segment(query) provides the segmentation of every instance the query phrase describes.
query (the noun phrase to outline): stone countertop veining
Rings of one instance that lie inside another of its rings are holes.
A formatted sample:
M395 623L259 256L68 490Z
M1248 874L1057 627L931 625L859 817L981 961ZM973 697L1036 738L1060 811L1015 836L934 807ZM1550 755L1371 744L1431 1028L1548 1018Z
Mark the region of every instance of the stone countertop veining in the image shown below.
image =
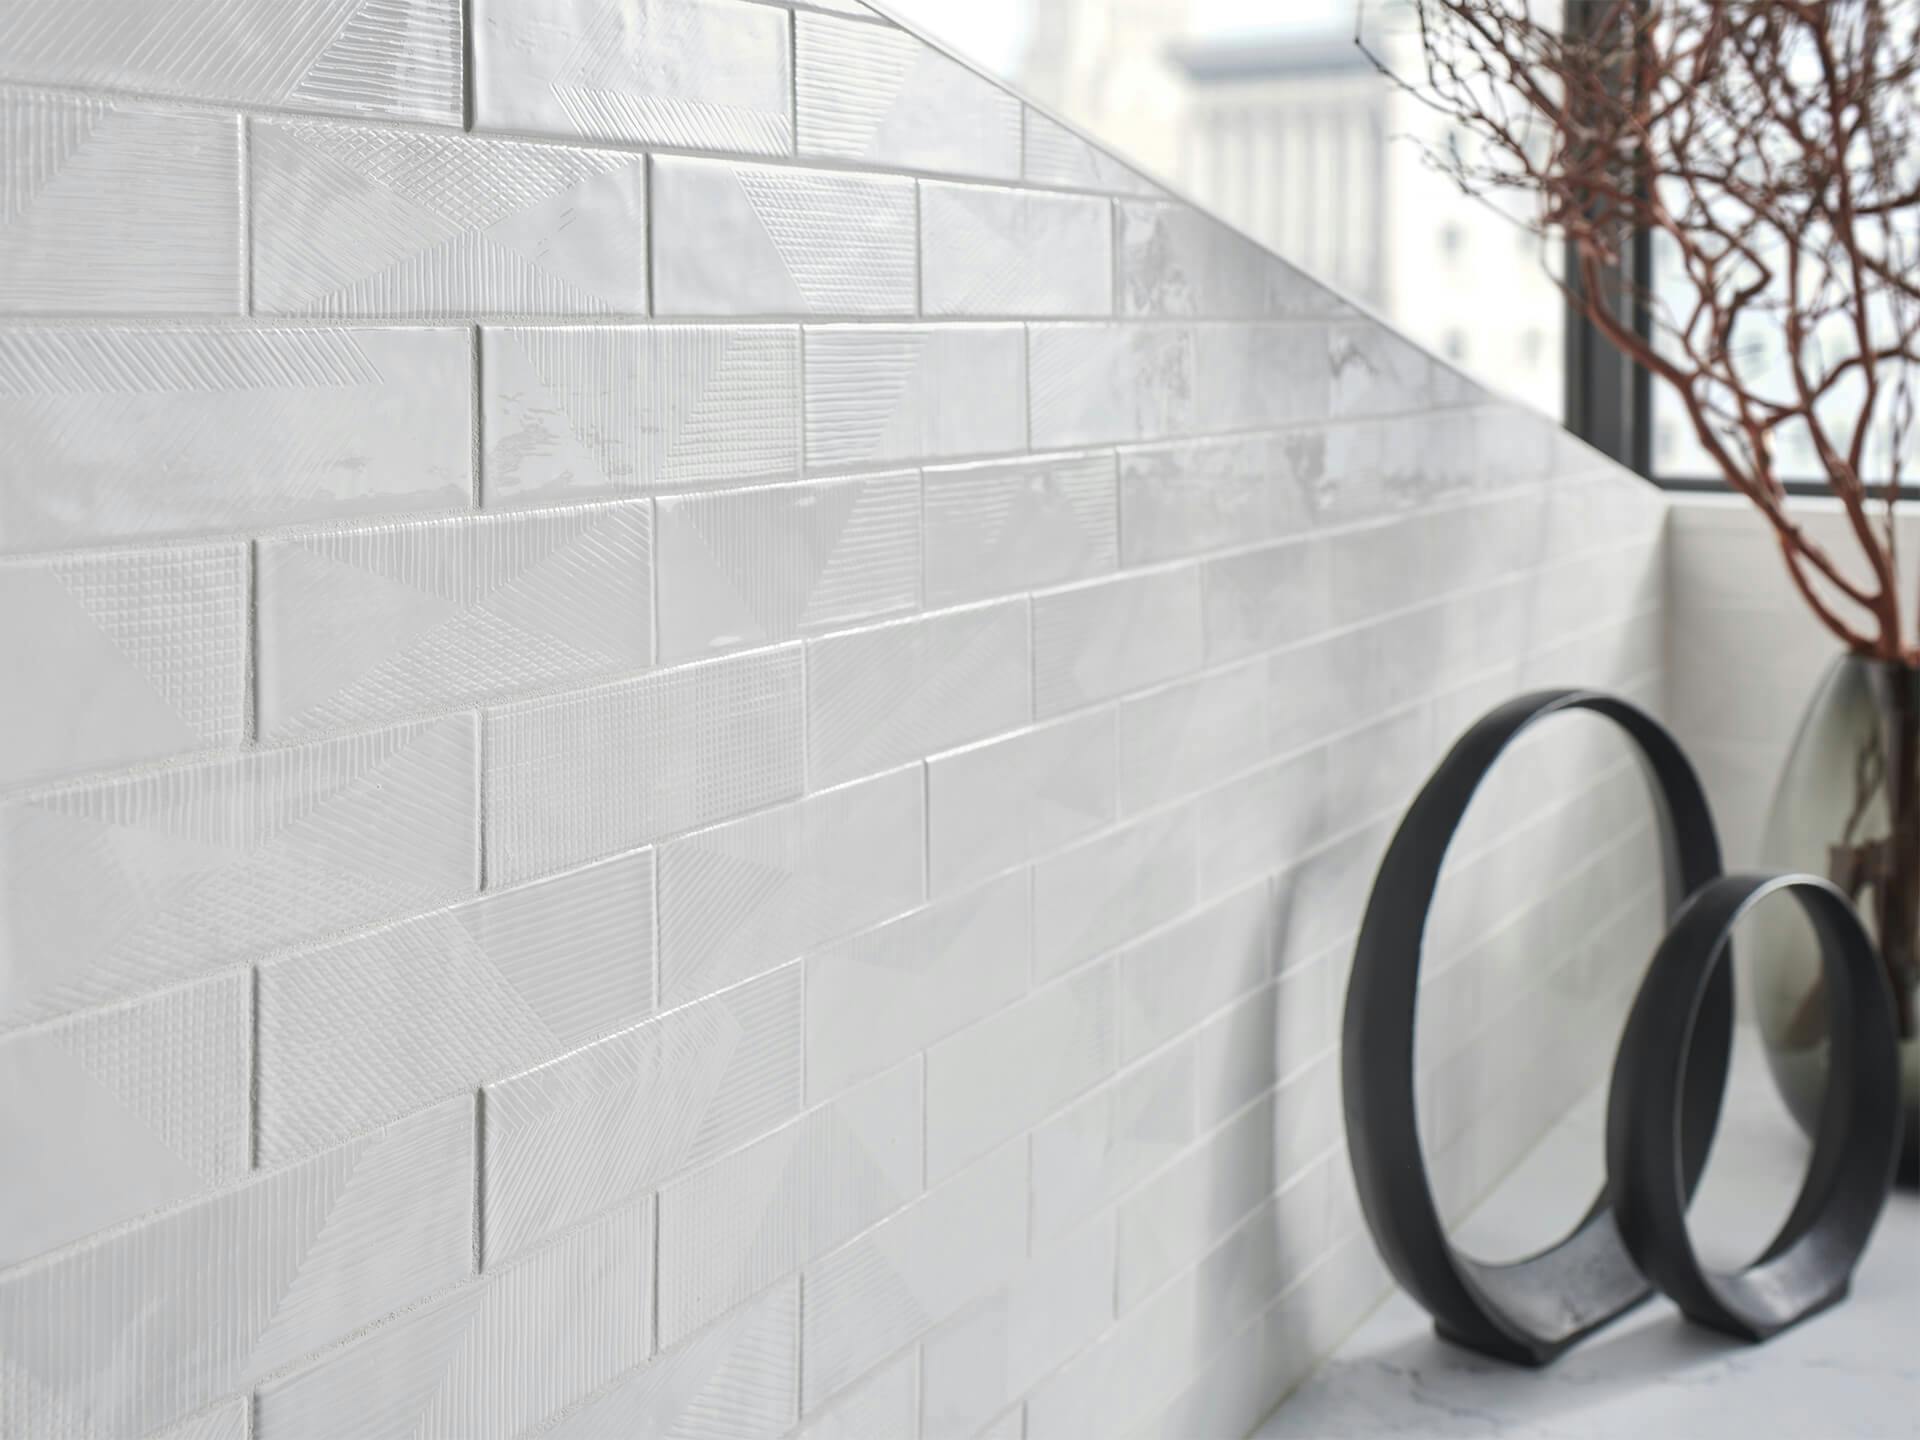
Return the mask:
M1372 1440L1376 1437L1524 1440L1770 1440L1775 1437L1911 1440L1920 1435L1920 1195L1894 1193L1843 1304L1754 1348L1686 1323L1667 1299L1657 1297L1541 1372L1515 1369L1438 1341L1424 1312L1398 1290L1258 1431L1254 1440ZM1693 1233L1709 1260L1728 1267L1756 1253L1784 1216L1803 1172L1807 1146L1780 1106L1749 1032L1743 1033L1719 1137L1693 1216ZM1604 1086L1574 1110L1460 1228L1459 1241L1472 1253L1518 1254L1513 1235L1544 1243L1543 1223L1569 1224L1591 1197L1600 1174Z

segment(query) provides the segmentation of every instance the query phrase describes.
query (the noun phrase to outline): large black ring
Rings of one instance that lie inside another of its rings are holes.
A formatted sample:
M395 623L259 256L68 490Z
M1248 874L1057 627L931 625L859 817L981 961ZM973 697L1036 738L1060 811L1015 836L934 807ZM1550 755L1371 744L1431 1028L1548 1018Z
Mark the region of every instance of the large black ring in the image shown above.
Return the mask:
M1900 1059L1893 1001L1885 972L1854 908L1836 887L1812 876L1731 875L1714 882L1688 901L1657 951L1628 1020L1612 1077L1607 1124L1607 1156L1617 1222L1624 1244L1647 1276L1695 1321L1748 1341L1760 1341L1841 1300L1889 1194L1900 1145ZM1814 1148L1799 1196L1782 1229L1758 1259L1743 1271L1717 1272L1700 1265L1684 1216L1693 1181L1677 1162L1677 1088L1694 1067L1689 1052L1704 996L1731 967L1723 962L1733 925L1752 907L1781 890L1793 894L1810 921L1821 952L1831 1017L1829 1078Z
M1432 1193L1419 1141L1415 1103L1415 1006L1424 929L1447 847L1479 784L1514 737L1539 719L1569 711L1589 711L1613 721L1634 743L1654 796L1665 868L1667 909L1675 912L1692 892L1721 873L1720 850L1704 792L1683 752L1662 725L1628 702L1592 691L1554 690L1519 697L1486 714L1457 742L1410 807L1381 864L1357 945L1344 1020L1343 1089L1349 1150L1363 1209L1383 1258L1402 1286L1432 1314L1442 1337L1496 1357L1532 1366L1547 1363L1584 1336L1649 1297L1651 1287L1622 1243L1603 1193L1566 1238L1536 1255L1510 1263L1485 1263L1457 1253L1449 1242ZM1720 970L1706 987L1681 1092L1686 1185L1700 1175L1717 1122L1731 1047L1734 993L1730 974Z

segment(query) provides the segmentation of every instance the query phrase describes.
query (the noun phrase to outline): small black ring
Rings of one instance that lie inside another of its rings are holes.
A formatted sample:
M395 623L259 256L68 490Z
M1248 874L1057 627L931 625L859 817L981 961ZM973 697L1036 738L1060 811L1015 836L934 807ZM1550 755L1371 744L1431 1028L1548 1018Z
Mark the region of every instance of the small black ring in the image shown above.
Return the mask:
M1606 1127L1609 1176L1621 1238L1645 1274L1694 1321L1748 1341L1761 1341L1841 1300L1888 1197L1900 1144L1900 1058L1892 995L1876 952L1854 908L1837 888L1817 877L1743 874L1715 880L1687 902L1658 949L1630 1014L1613 1071ZM1693 1247L1684 1216L1692 1184L1675 1159L1680 1077L1692 1069L1689 1051L1704 995L1730 967L1723 963L1732 929L1743 915L1770 895L1791 892L1811 923L1821 953L1831 1016L1829 1079L1813 1150L1800 1194L1779 1233L1755 1262L1738 1272L1704 1268Z
M1452 1248L1434 1199L1419 1139L1415 1098L1415 1006L1425 925L1448 844L1481 782L1513 739L1534 722L1559 713L1588 710L1613 722L1633 741L1655 800L1670 913L1721 870L1720 850L1705 795L1682 750L1660 723L1626 701L1592 691L1552 690L1518 697L1489 712L1458 740L1410 807L1380 866L1357 944L1343 1030L1343 1092L1349 1151L1362 1207L1382 1257L1401 1285L1434 1316L1442 1337L1504 1360L1538 1366L1650 1296L1652 1289L1621 1241L1604 1190L1571 1233L1549 1249L1510 1264L1475 1261ZM1722 971L1707 986L1681 1092L1686 1181L1698 1180L1718 1118L1733 1036L1733 993L1731 975Z

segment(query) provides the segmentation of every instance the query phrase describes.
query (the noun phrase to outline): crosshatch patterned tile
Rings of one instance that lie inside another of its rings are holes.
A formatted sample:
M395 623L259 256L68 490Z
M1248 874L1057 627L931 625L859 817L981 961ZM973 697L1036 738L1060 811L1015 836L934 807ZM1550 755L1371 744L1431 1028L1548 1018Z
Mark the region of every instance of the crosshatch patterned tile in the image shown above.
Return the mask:
M662 1004L671 1007L772 969L828 941L905 912L923 901L924 783L916 765L876 779L809 796L804 800L668 843L660 849L660 979Z
M562 316L645 314L647 303L645 160L634 153L277 119L249 123L254 305L257 312L278 315L419 317L509 313Z
M893 463L1013 452L1027 447L1026 339L1019 325L953 325L936 327L808 327L805 340L807 465L813 471L862 468Z
M914 183L904 178L754 166L679 157L660 157L653 161L653 266L656 314L665 315L912 315L916 308L917 269Z
M459 0L315 0L301 5L279 0L229 0L211 11L198 0L15 0L0 17L0 54L12 78L70 87L91 87L223 102L412 120L457 126L461 121L461 28Z
M477 888L478 738L473 717L464 715L27 794L0 806L0 1026L46 1018L105 1003L339 930L465 897Z
M1109 315L1113 309L1111 205L1105 199L928 181L921 183L922 305L929 316L967 315L1059 317Z
M250 984L244 971L230 973L126 1005L93 1012L0 1039L0 1092L22 1101L0 1108L0 1152L24 1159L0 1176L0 1268L244 1177L249 1165L249 1084Z
M0 314L237 314L242 304L239 186L240 124L235 117L167 112L132 103L54 96L0 85L0 131L9 138L0 166ZM16 50L0 27L0 55L10 62ZM18 12L9 6L0 24L8 29Z
M442 1099L532 1066L644 1019L654 1009L654 856L642 851L333 943L269 960L258 967L255 1048L258 1159L266 1166L345 1140Z
M257 1440L325 1440L350 1434L360 1440L407 1440L426 1432L465 1440L513 1440L647 1358L651 1310L643 1301L652 1285L653 1223L650 1199L635 1206L580 1228L440 1302L403 1314L308 1367L260 1388Z
M664 497L657 501L660 656L664 664L792 638L919 608L921 584L921 487L917 473L903 472L853 479L692 496Z
M145 1434L472 1273L474 1102L465 1096L367 1138L277 1171L34 1265L0 1274L0 1360L9 1383L0 1386L0 1432L8 1435Z
M247 663L248 558L243 543L0 562L0 613L12 618L0 631L0 756L0 785L43 779L88 769L237 746L243 738Z
M324 531L259 542L257 552L258 698L260 735L269 739L399 715L480 703L513 691L562 687L647 670L652 660L652 525L647 505L634 503Z
M800 473L800 336L793 326L482 327L484 453L483 498L486 507L795 479Z
M789 967L601 1041L540 1067L484 1087L483 1244L487 1268L539 1241L770 1130L800 1111L802 1018L799 965Z
M891 26L875 26L802 13L796 16L798 141L801 154L894 167L1001 178L1017 178L1021 161L1021 108L1018 98L914 37Z
M927 605L936 607L1049 586L1114 570L1117 562L1118 538L1115 459L1107 452L938 468L925 471Z
M114 327L22 326L0 328L0 427L9 439L0 456L0 549L57 548L125 537L222 530L395 511L466 509L472 496L471 341L466 329L351 327Z
M787 23L778 12L723 0L475 0L472 27L474 128L761 154L788 154L792 151L791 86Z

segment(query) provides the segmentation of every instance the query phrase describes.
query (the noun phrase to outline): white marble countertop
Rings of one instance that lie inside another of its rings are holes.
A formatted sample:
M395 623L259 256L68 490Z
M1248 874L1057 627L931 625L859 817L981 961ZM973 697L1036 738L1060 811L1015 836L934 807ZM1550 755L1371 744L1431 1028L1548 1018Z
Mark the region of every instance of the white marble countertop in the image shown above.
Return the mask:
M1398 1291L1262 1426L1255 1440L1370 1440L1374 1437L1523 1437L1527 1440L1771 1440L1771 1436L1863 1440L1920 1437L1920 1195L1894 1193L1845 1303L1759 1347L1748 1346L1689 1324L1660 1296L1540 1372L1507 1367L1436 1340L1425 1313ZM1755 1253L1783 1219L1803 1172L1806 1145L1776 1100L1762 1062L1743 1035L1719 1140L1692 1219L1707 1257L1727 1266ZM1515 1255L1553 1238L1548 1226L1569 1224L1596 1190L1605 1096L1598 1091L1569 1116L1463 1226L1458 1239L1472 1254Z

